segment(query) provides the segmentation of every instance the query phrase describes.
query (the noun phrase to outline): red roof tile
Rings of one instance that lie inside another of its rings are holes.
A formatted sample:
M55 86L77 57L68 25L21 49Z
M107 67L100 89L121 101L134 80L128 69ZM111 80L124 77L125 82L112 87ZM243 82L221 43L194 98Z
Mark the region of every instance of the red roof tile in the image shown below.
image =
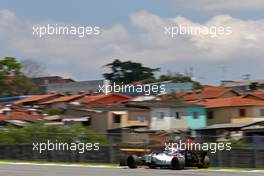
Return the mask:
M43 117L40 115L33 115L26 113L28 112L23 112L15 111L13 112L11 112L11 114L7 116L8 120L19 120L32 121L36 121L41 119Z
M90 104L88 105L95 104L103 104L107 105L112 104L118 104L131 99L133 97L131 97L124 95L116 93L111 93L107 95L103 94L95 96L87 96L82 99L81 103L84 104Z
M14 102L14 104L21 104L29 102L41 101L41 100L55 96L59 95L57 94L50 93L52 94L38 95L34 95L30 97L24 99Z
M256 92L249 93L244 95L245 98L251 98L260 100L264 100L264 90L260 90L262 89L258 90L254 91Z
M212 99L208 99L204 102L197 102L197 104L203 105L207 108L211 108L226 107L243 106L256 106L263 105L264 107L264 101L260 100L251 99L247 98L245 98L242 96L236 96L238 97L222 98Z
M54 99L40 104L50 104L57 103L66 102L75 101L73 100L79 99L85 96L87 94L78 94L74 95L67 95L57 98Z
M264 90L258 90L254 92L253 91L252 95L255 95L259 97L264 98Z
M264 94L264 90L263 89L259 89L255 91L254 94Z
M188 101L203 99L208 99L217 98L225 94L225 93L232 92L236 94L237 95L239 95L240 94L230 89L227 89L221 86L217 87L211 86L204 86L203 89L204 90L191 92L190 93L186 93L180 96L183 100Z
M0 121L7 120L7 117L5 115L1 114L0 115Z

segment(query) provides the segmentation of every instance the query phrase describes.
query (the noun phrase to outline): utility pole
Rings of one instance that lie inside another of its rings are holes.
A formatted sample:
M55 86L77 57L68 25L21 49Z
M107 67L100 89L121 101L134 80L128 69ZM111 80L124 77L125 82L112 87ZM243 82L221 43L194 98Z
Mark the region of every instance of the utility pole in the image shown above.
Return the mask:
M200 102L203 102L204 100L204 92L205 90L203 85L201 83L202 86L200 91L201 91L199 99ZM197 79L201 80L205 80L207 78L205 77L200 77Z
M220 66L219 68L221 69L222 75L222 80L225 80L227 75L228 69L228 67L224 66Z

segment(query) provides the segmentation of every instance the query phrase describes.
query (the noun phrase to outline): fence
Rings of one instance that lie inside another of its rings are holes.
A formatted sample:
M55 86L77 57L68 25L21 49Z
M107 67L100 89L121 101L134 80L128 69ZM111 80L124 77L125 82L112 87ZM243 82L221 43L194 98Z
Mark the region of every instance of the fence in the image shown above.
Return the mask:
M264 140L264 136L249 136L241 138L236 138L236 141L232 138L224 138L217 136L198 136L192 139L189 135L162 133L158 134L154 133L134 133L98 134L93 134L89 136L85 136L82 134L60 133L36 133L24 134L18 133L2 132L0 139L0 160L20 160L41 161L64 162L84 162L107 163L117 163L129 154L123 150L126 149L140 149L142 150L141 154L153 151L163 151L168 143L179 144L180 141L184 141L186 145L190 139L194 142L200 144L207 143L208 145L221 142L225 145L231 143L232 150L218 150L214 153L208 151L211 162L211 166L222 167L260 168L264 168L264 145L260 142ZM65 148L55 149L55 144L61 144ZM41 152L39 147L46 145ZM51 147L48 151L48 143ZM36 147L38 143L38 149Z

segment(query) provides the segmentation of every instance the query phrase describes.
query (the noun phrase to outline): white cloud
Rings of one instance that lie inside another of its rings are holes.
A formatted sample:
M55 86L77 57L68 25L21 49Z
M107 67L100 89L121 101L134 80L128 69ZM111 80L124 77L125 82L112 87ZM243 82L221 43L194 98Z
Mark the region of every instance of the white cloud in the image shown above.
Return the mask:
M154 67L171 67L173 63L186 62L184 63L223 61L227 62L242 58L249 58L252 60L259 60L264 54L262 47L264 43L264 21L243 20L224 15L215 16L203 24L195 23L191 20L180 16L168 19L160 17L146 11L142 11L131 14L130 18L135 30L130 30L120 24L102 30L102 35L79 39L78 37L58 36L39 38L32 35L32 26L38 24L44 24L45 22L20 21L13 12L6 10L0 13L0 49L0 55L16 55L24 59L35 59L47 64L52 73L63 73L68 76L87 78L92 78L100 76L102 66L116 58L123 59L132 59ZM183 36L179 36L175 38L170 38L164 35L164 26L169 25L179 25L181 24L201 27L220 26L229 26L233 29L233 34L229 36L222 36L217 38L213 38L209 36L197 36L193 35ZM53 21L48 23L58 24L58 22Z

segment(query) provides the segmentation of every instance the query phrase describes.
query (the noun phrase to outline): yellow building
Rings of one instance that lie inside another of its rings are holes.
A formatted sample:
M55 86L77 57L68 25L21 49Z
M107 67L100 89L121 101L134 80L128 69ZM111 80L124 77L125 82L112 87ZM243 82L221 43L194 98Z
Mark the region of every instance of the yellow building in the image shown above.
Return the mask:
M240 123L255 122L264 120L264 101L255 99L246 98L242 96L238 96L236 97L222 98L206 100L203 104L206 108L207 112L207 125L226 123Z

